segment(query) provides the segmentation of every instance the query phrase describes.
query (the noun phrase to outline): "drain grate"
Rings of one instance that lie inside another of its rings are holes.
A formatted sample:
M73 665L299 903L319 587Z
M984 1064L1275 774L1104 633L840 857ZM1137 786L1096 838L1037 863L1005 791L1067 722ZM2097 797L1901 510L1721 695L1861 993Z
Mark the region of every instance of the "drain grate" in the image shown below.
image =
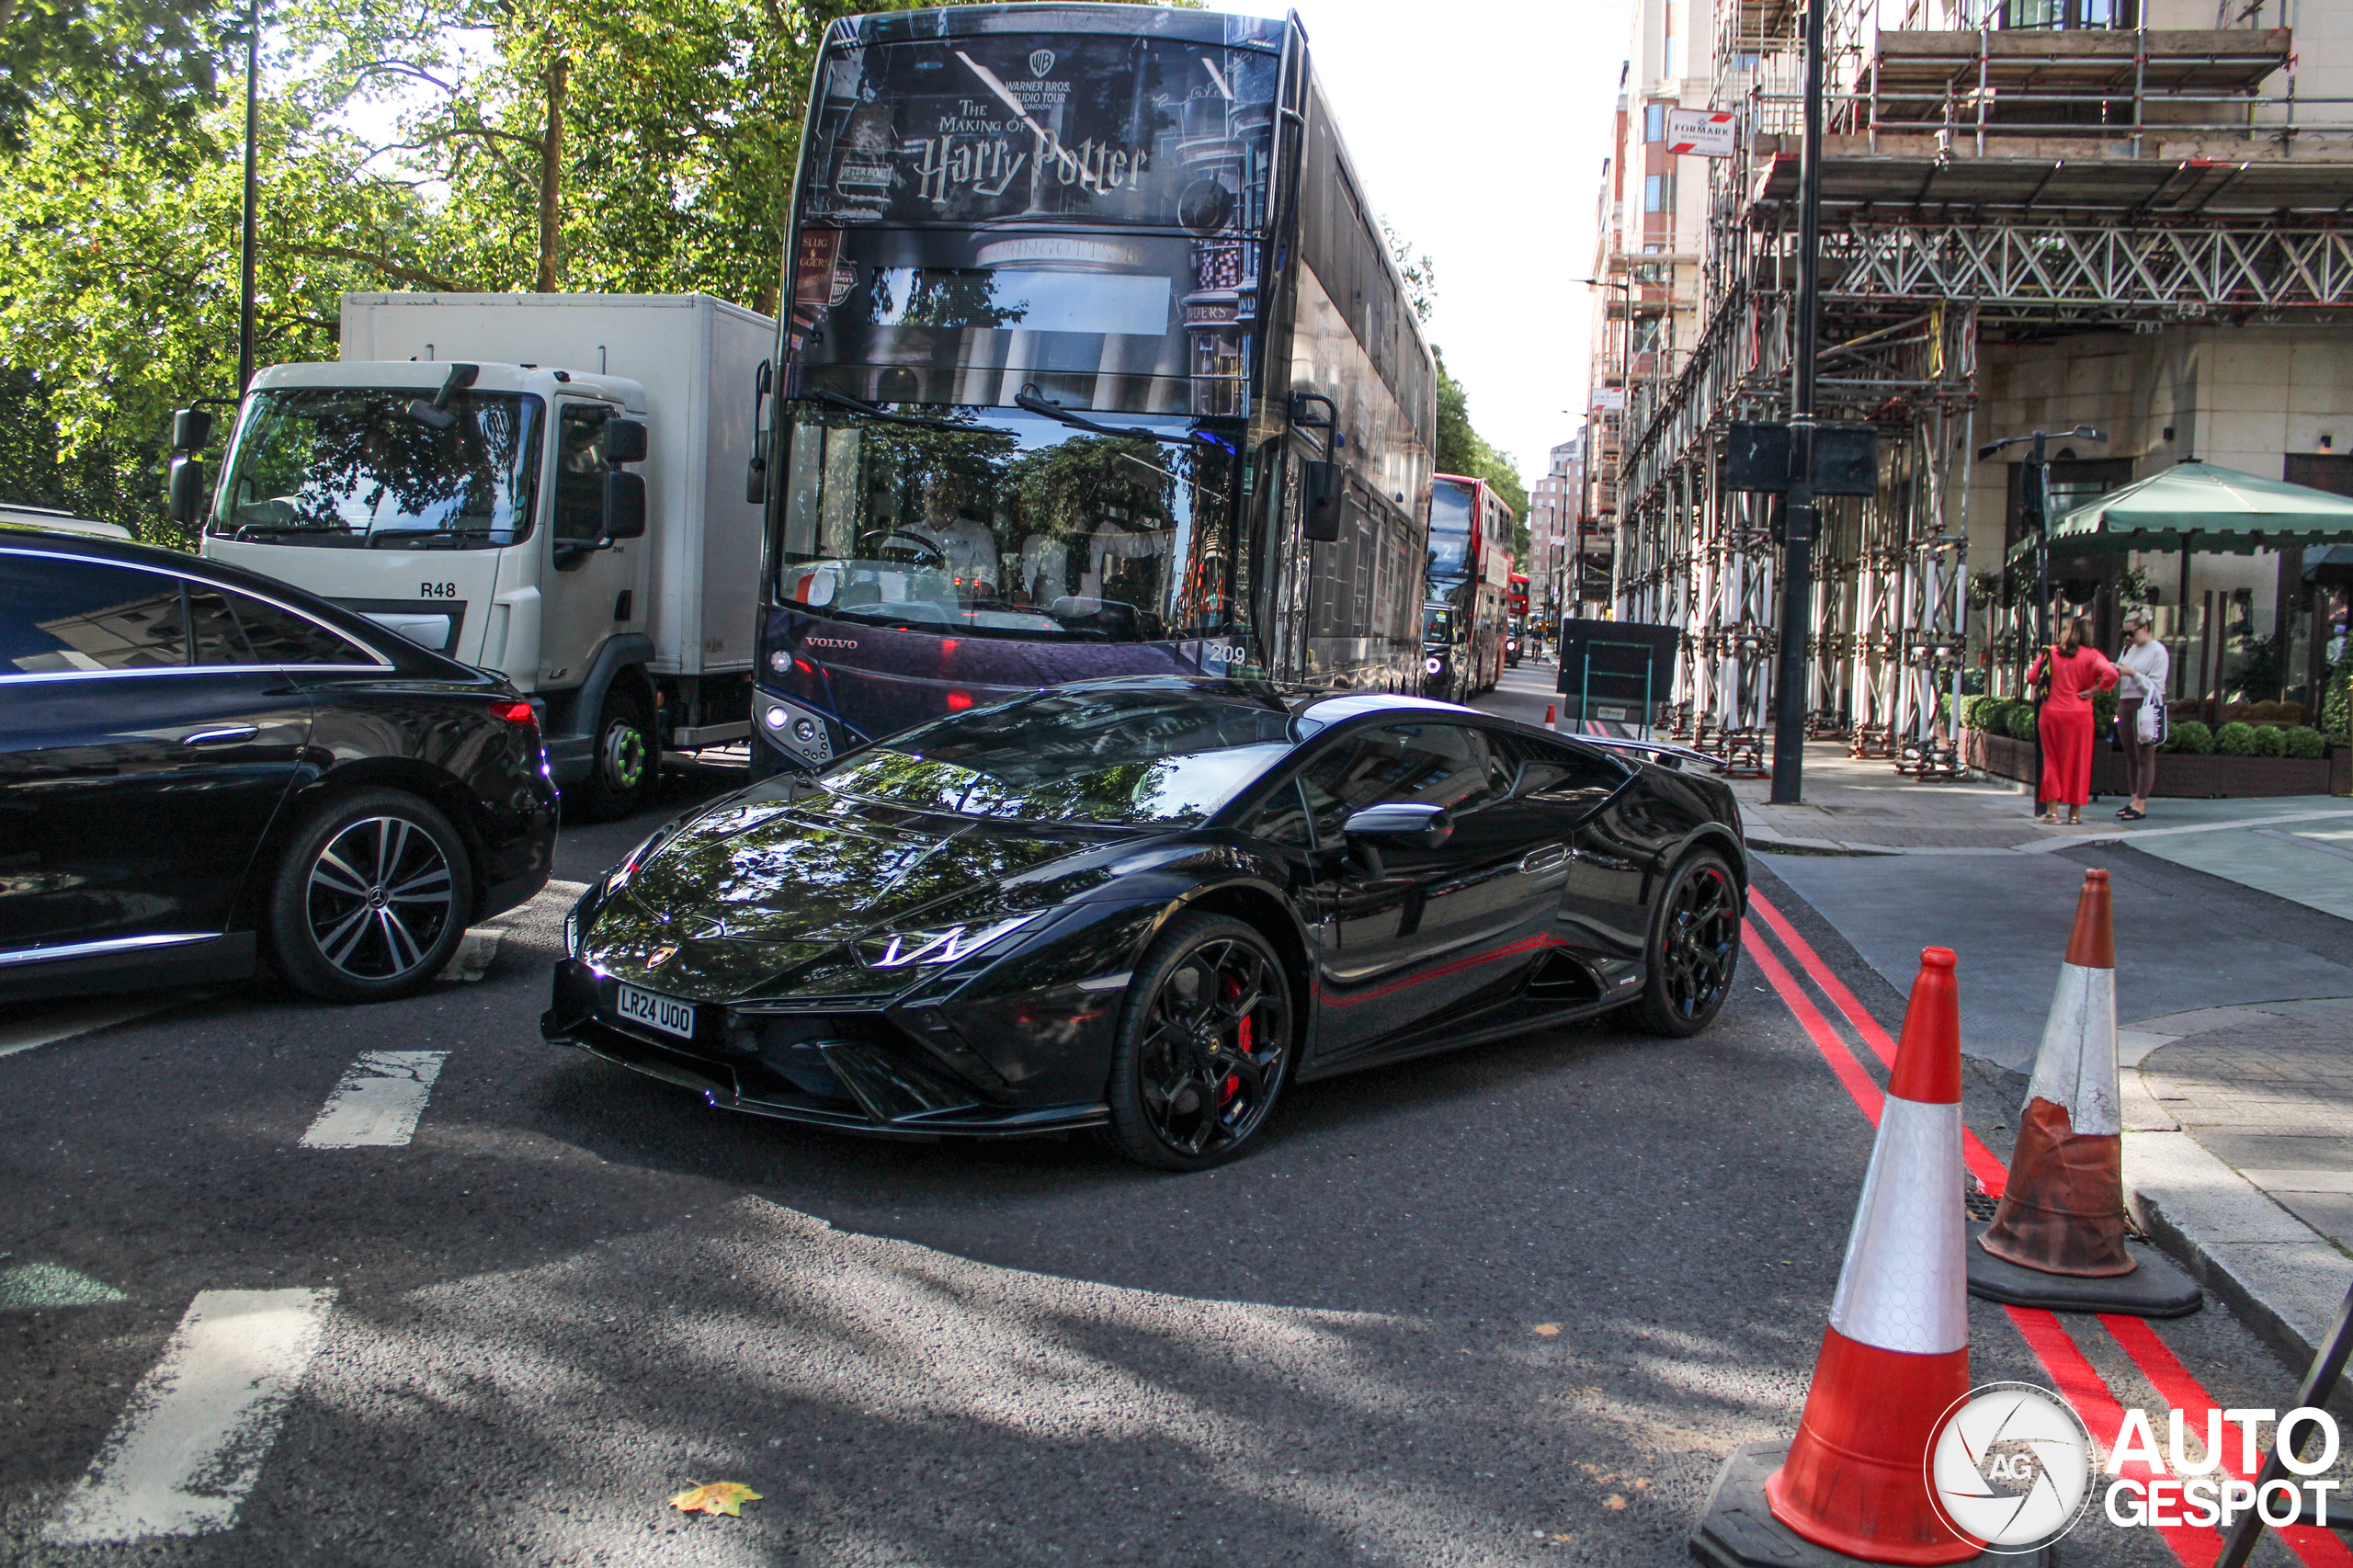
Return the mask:
M1972 1177L1965 1178L1963 1196L1968 1218L1973 1221L1991 1221L1997 1210L1997 1200L1986 1195Z

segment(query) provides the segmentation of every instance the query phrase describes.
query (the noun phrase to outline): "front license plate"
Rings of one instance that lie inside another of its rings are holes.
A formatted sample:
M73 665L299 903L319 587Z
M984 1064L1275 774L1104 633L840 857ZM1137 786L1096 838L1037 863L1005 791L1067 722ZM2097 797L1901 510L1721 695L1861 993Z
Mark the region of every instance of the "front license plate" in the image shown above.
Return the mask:
M695 1015L692 1004L626 984L618 985L616 1009L623 1019L685 1040L693 1039Z

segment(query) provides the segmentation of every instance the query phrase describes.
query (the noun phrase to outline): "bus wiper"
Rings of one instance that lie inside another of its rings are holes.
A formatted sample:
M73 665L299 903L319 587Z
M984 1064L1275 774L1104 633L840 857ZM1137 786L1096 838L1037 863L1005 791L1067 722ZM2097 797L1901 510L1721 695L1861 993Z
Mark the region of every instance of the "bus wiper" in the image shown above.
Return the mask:
M1175 435L1141 427L1117 427L1100 423L1043 397L1035 383L1026 383L1015 396L1016 405L1027 411L1093 433L1119 437L1155 441L1190 447L1195 438L1193 434Z
M953 420L897 413L861 399L824 388L803 390L798 400L816 402L883 422L915 427L961 433L1010 434L992 427L961 423Z

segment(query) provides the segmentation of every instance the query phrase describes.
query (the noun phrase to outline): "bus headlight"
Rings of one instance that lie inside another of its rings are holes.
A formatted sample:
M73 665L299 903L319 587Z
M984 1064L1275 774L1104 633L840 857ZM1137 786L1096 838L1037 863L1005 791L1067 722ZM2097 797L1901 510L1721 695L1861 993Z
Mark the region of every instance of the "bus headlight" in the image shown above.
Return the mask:
M1443 660L1435 656L1426 659L1425 666L1426 673L1434 676L1443 673L1445 666Z

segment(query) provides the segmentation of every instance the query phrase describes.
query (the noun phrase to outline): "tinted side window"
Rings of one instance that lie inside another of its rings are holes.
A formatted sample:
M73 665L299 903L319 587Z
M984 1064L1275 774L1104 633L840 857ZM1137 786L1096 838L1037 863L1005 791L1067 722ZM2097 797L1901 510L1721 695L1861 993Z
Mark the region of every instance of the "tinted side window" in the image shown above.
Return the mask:
M1628 778L1627 769L1608 756L1569 745L1551 744L1511 736L1511 744L1523 756L1517 792L1546 800L1572 803L1593 802L1615 790Z
M205 665L377 665L380 660L329 629L299 615L242 593L193 583L188 587L197 663Z
M604 477L608 468L601 440L604 426L613 411L603 404L567 403L563 407L560 420L553 527L555 539L562 542L595 544L603 535Z
M178 667L188 663L186 621L179 579L166 574L106 563L30 554L0 553L0 674L43 674Z
M1377 802L1405 801L1441 805L1461 815L1504 798L1509 776L1482 732L1454 723L1392 725L1347 741L1311 764L1301 775L1318 837L1335 843L1348 813Z
M1312 846L1305 801L1299 783L1296 779L1275 791L1258 809L1244 830L1274 845L1303 850Z

